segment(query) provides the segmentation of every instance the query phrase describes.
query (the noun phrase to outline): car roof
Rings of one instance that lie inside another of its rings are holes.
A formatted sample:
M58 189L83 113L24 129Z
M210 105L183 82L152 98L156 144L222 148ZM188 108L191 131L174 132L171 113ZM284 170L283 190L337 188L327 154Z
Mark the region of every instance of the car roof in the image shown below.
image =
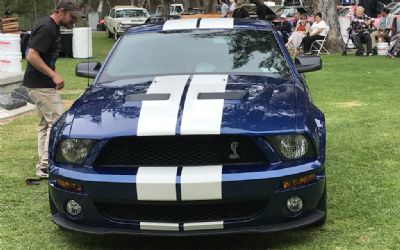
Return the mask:
M134 9L145 10L147 9L131 5L116 5L118 6L114 6L113 9Z
M147 33L164 31L189 30L201 30L224 29L238 29L259 30L270 31L274 30L273 26L265 21L252 19L244 19L222 18L194 18L190 19L184 19L168 20L165 22L161 22L138 26L130 28L126 33L128 35L130 34Z

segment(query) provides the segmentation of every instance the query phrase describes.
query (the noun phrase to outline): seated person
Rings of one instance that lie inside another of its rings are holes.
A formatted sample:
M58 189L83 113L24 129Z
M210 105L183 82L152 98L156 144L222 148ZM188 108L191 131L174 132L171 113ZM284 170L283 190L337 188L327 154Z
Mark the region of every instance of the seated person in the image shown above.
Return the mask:
M296 11L293 16L294 20L290 23L292 27L292 32L294 32L297 26L300 21L300 13L297 11Z
M303 39L308 33L310 29L310 25L308 21L307 22L307 18L306 14L302 14L301 13L299 21L300 20L292 33L288 39L288 43L287 41L286 46L288 49L289 47L293 48L293 52L294 56L298 56L299 48Z
M388 55L392 58L400 57L400 18L395 18L393 22L392 29L392 34L393 34L390 39L391 41L390 45L388 49Z
M358 6L354 15L351 22L350 35L357 49L356 54L357 56L368 55L373 55L372 44L372 42L371 37L369 33L368 28L371 24L371 20L368 16L364 14L364 8L360 6ZM367 51L366 53L361 41L362 37L364 39L367 44Z
M380 38L378 39L383 41L383 40L387 42L391 39L389 35L391 28L393 20L393 15L390 14L390 10L387 8L383 8L382 12L381 13L382 16L379 22L378 26L378 30L375 31L370 34L372 42L372 47L376 49L376 42L378 37Z
M319 11L314 17L314 22L311 27L309 31L309 34L303 38L302 43L303 43L304 53L308 54L311 53L311 47L312 43L316 40L323 40L328 33L328 27L326 23L322 20L322 15Z

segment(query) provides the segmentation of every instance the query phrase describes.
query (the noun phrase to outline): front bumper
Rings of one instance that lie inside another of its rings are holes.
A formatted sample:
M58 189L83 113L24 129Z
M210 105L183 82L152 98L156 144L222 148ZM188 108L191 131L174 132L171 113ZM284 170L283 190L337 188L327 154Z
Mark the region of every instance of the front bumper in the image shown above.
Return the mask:
M325 217L325 211L316 210L313 214L307 216L291 222L285 222L261 226L248 227L219 230L186 231L178 232L180 233L175 232L159 231L156 232L152 231L133 231L129 229L100 227L84 225L79 224L68 221L59 214L53 215L52 219L54 223L64 228L75 231L86 233L103 235L108 234L125 234L132 235L155 236L191 236L214 235L226 234L249 233L268 233L289 230L304 227L316 223Z
M117 31L116 29L118 35L123 35L129 28L139 26L145 24L143 23L139 24L139 23L137 24L123 24L122 27L117 27Z
M50 201L53 217L53 222L62 227L73 230L96 234L125 234L174 236L243 233L255 233L280 231L297 228L315 223L323 219L326 211L323 202L325 198L325 175L323 166L316 162L278 170L268 170L261 167L241 172L229 171L229 166L223 171L222 182L222 202L245 202L255 200L264 200L266 205L259 211L246 218L220 219L221 226L216 228L207 228L199 227L195 230L185 230L186 223L179 220L176 230L142 229L143 221L118 219L109 216L99 209L98 202L121 203L127 204L138 202L136 191L136 176L134 171L121 169L110 174L103 171L84 168L74 170L63 167L51 166L49 183L50 191ZM289 190L283 190L281 184L283 180L299 177L313 173L318 176L312 183ZM84 193L74 193L60 189L55 183L55 179L61 179L82 184L84 188ZM73 218L66 213L65 208L67 201L73 199L83 206L83 214L78 218ZM290 213L286 207L286 201L293 196L300 196L304 202L304 209L298 213ZM146 221L144 222L167 223L170 221ZM154 202L158 204L164 202Z

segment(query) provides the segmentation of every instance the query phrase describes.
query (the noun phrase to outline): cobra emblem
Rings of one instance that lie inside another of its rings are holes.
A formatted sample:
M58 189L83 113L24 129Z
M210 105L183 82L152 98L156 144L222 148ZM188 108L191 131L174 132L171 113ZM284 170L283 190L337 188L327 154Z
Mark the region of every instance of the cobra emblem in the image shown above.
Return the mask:
M237 152L237 148L239 147L239 143L237 142L232 142L230 147L231 147L232 152L229 156L229 159L236 160L234 159L239 159L240 157Z

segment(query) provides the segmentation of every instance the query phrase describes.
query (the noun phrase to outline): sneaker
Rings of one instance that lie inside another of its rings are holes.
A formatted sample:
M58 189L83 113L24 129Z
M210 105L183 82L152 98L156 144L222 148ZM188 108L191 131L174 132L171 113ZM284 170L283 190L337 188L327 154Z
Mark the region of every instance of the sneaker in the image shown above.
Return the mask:
M367 54L369 55L367 56L371 56L375 55L371 52Z
M47 167L36 167L36 176L38 176L38 177L47 179L49 177Z

